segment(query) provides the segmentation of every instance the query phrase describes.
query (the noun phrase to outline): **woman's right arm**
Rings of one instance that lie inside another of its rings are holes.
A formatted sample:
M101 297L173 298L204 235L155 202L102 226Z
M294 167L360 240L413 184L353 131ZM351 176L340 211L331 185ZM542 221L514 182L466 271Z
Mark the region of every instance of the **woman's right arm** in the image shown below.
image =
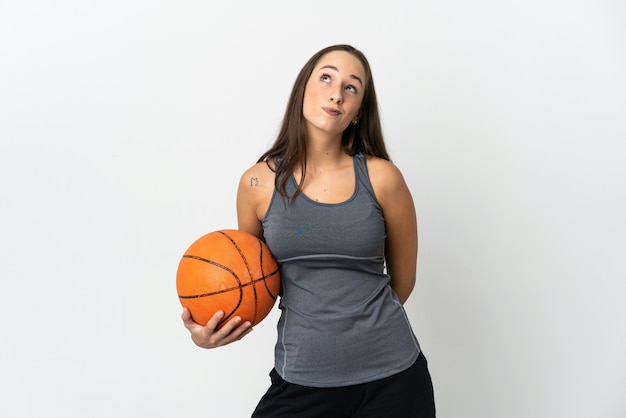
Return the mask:
M265 215L270 203L274 189L274 184L275 174L265 162L261 162L256 164L244 172L240 179L237 195L237 207L238 229L252 234L263 240L263 227L261 221Z
M240 180L237 195L237 207L238 229L252 234L262 239L263 235L263 230L261 221L269 205L274 187L274 172L264 163L258 163L244 172ZM189 310L184 307L182 315L184 326L190 331L193 342L198 346L204 348L214 348L238 341L253 330L249 321L241 323L242 319L238 316L231 319L219 329L216 328L225 314L219 310L204 326L193 321Z

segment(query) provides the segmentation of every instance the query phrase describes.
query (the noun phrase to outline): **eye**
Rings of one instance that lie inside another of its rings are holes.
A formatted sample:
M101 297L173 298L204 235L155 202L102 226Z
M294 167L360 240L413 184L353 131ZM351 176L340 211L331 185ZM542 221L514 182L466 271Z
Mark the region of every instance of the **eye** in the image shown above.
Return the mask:
M330 75L323 73L320 78L320 81L325 82L330 82L331 80L331 79Z
M357 90L355 86L351 85L349 85L345 87L346 90L354 94L357 94Z

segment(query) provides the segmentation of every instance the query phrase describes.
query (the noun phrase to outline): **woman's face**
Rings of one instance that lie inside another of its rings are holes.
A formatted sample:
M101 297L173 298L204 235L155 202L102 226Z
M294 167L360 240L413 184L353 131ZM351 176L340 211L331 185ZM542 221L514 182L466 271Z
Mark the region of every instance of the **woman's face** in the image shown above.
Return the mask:
M358 118L366 81L364 68L358 58L346 51L332 51L323 56L316 65L306 85L303 103L303 114L308 132L320 131L333 136L340 135L348 127L350 123Z

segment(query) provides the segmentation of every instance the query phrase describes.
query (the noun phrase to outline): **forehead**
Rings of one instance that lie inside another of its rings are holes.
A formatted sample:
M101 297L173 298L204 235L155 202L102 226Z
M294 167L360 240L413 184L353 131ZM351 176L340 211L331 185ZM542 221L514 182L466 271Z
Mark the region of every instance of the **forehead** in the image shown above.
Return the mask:
M326 66L331 66L337 68L340 73L346 73L351 75L355 75L364 80L366 75L362 63L357 57L350 53L345 51L331 51L321 57L315 66L315 69L318 70Z

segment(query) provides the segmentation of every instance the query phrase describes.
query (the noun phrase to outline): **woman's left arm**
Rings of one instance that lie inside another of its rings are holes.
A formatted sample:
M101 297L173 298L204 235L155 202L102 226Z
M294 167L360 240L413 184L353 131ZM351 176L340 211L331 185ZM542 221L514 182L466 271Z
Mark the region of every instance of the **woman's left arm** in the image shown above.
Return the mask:
M409 189L399 169L390 162L372 157L368 162L368 170L370 174L370 180L377 198L382 209L385 221L387 237L386 242L385 255L387 271L391 279L391 286L398 296L400 302L404 304L409 297L415 285L416 277L418 243L416 214L413 200Z

